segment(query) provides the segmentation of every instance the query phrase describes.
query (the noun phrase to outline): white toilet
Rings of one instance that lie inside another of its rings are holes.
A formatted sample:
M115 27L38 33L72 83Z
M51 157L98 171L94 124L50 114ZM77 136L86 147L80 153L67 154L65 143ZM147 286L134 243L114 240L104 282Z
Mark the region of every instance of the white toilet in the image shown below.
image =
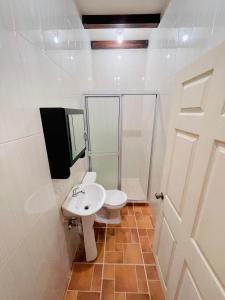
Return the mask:
M125 206L127 202L127 195L123 192L119 190L106 190L106 196L104 206L97 212L95 216L95 220L100 223L111 224L119 224L121 220L120 216L120 212L121 208ZM83 183L91 183L96 181L96 172L87 172L82 182Z

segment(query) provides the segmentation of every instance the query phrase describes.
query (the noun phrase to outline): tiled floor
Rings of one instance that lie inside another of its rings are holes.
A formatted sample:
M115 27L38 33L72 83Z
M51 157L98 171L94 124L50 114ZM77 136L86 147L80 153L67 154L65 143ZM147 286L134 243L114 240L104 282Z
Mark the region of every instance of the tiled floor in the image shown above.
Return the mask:
M121 210L121 225L107 225L95 223L95 229L98 252L98 256L94 262L90 263L86 263L83 245L78 249L66 295L64 300L160 300L164 299L155 266L155 263L151 248L154 231L151 215L151 210L148 205L137 205L129 204Z

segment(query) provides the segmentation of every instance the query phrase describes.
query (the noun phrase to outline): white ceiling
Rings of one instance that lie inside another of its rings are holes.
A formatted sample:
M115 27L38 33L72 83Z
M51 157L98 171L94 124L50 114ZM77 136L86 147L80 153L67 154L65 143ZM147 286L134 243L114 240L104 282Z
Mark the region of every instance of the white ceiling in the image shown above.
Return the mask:
M169 1L170 0L75 0L80 14L133 14L154 13L158 13L163 12L165 8Z

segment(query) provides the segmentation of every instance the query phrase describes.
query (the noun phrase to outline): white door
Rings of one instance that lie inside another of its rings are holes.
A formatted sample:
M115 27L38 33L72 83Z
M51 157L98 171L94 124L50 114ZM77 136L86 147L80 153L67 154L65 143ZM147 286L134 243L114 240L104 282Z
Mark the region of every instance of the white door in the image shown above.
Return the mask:
M195 63L188 66L177 75L173 110L168 139L168 143L161 188L164 195L158 220L154 245L154 253L158 269L167 300L225 300L225 294L225 166L225 43L200 57Z

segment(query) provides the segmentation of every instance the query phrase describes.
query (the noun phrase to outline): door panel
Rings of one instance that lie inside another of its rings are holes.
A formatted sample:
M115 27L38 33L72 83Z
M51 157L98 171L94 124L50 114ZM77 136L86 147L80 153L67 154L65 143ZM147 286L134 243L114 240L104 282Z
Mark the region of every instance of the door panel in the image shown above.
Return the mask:
M189 178L192 164L192 159L193 161L197 138L196 136L181 132L178 131L175 138L173 154L170 169L170 173L168 181L167 193L174 205L178 212L181 214L181 210L183 206L185 199L185 188L188 183ZM182 158L180 157L180 153L182 153Z
M156 237L154 243L154 252L161 281L165 291L166 299L171 300L177 299L186 300L210 299L225 300L225 261L224 257L225 249L225 123L224 105L225 93L225 43L203 56L194 63L188 66L177 75L173 109L170 127L161 188L165 195L160 211L156 229ZM165 258L166 250L169 257Z
M221 262L221 258L225 254L225 232L221 232L224 236L218 237L222 228L225 228L225 201L223 201L225 196L225 144L217 144L213 152L208 173L206 174L205 183L203 187L203 193L200 202L200 206L195 225L196 228L193 236L200 250L214 270L220 281L225 285L225 257L223 265ZM216 249L216 255L215 256L215 248Z
M189 270L186 265L183 272L181 281L178 293L178 296L175 298L178 300L200 300L202 299L191 274Z
M162 267L161 268L162 274L165 282L167 281L169 266L171 262L173 256L173 252L175 245L175 240L167 222L165 218L164 218L162 222L160 236L160 242L158 248L158 259L160 262Z

